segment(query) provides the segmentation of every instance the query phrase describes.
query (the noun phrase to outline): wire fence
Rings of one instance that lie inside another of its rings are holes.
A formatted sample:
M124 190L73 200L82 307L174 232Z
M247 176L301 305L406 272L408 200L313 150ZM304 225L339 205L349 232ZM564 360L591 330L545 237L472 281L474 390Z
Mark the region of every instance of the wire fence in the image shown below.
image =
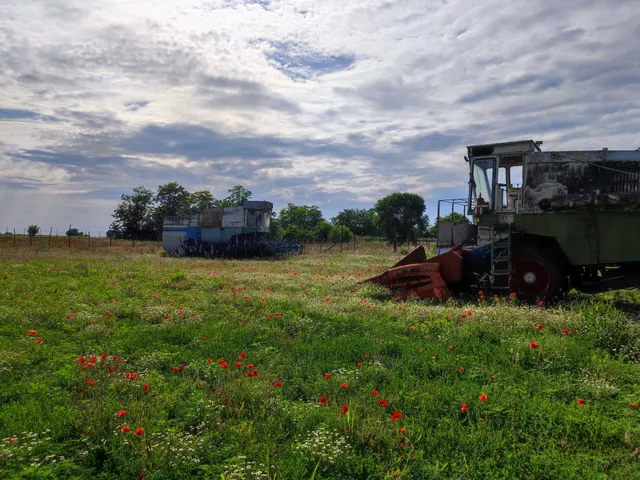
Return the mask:
M0 247L7 247L24 248L28 247L39 248L45 248L98 249L114 247L121 248L161 248L161 240L133 239L128 240L118 239L102 236L92 236L90 232L82 235L56 235L53 230L46 234L39 233L35 235L29 235L26 229L22 234L14 230L8 231L0 235Z

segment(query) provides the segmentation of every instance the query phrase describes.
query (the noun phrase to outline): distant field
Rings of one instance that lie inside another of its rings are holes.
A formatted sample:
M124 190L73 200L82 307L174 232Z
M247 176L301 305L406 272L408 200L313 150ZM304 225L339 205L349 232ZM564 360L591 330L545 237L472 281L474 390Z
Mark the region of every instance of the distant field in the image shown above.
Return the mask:
M156 243L78 244L68 249L66 236L53 245L13 246L7 238L0 239L0 478L51 479L242 479L533 478L537 479L640 478L640 346L636 308L640 301L636 291L596 297L573 296L566 304L552 309L521 306L516 298L471 297L442 305L425 302L394 303L386 291L355 284L400 259L384 245L368 244L355 251L344 247L343 255L312 246L305 255L277 260L233 261L165 258Z

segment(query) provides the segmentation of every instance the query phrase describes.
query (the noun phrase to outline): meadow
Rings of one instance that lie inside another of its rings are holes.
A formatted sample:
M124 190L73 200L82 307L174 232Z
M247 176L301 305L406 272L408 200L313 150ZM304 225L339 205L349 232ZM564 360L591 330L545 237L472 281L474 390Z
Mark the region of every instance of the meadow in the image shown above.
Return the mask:
M65 245L67 240L14 247L7 237L0 247L0 479L426 479L430 478L501 479L640 478L640 348L636 291L591 297L574 294L557 307L522 306L516 296L495 297L487 292L446 302L392 302L387 291L357 282L384 270L398 259L386 245L326 253L311 248L303 255L273 260L211 260L164 257L156 244L101 243Z

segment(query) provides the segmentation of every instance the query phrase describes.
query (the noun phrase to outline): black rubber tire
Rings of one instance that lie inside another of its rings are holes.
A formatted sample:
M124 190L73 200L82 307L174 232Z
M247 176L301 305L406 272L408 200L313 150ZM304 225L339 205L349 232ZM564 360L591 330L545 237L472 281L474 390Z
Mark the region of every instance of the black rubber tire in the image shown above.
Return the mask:
M561 298L566 294L568 286L566 261L551 247L543 244L539 247L531 245L524 245L515 249L512 260L512 266L510 286L512 291L516 293L521 300L528 302L552 302Z

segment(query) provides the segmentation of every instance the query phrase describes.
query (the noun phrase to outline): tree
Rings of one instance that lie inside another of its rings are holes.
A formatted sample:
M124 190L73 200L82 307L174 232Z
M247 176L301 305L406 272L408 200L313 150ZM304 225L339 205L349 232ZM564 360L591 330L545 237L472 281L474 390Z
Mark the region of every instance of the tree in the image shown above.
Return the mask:
M346 226L350 231L359 236L370 235L377 235L377 215L375 209L345 209L337 214L336 217L332 218L332 223Z
M411 193L405 193L395 192L379 200L374 207L378 215L379 224L383 233L389 241L392 241L396 247L397 242L415 241L417 232L423 230L424 226L424 215L426 207L423 198L419 195Z
M156 206L154 210L154 229L159 237L162 233L164 218L170 216L175 216L186 215L190 213L190 206L191 194L182 186L175 181L159 186L154 199Z
M282 238L286 240L299 240L304 238L303 231L296 225L291 224L286 227L286 228L282 230Z
M27 229L28 235L29 237L33 237L38 234L39 230L40 232L40 227L37 225L29 225Z
M322 213L318 207L314 206L298 206L289 202L287 207L281 210L279 216L279 226L283 232L283 236L290 226L298 227L294 230L300 235L297 239L312 238L314 229L322 219Z
M317 223L312 232L313 238L318 241L325 242L328 240L330 234L333 227L330 223L323 219Z
M240 185L237 185L232 188L228 190L229 195L221 202L223 207L243 206L244 203L249 200L252 195L252 192Z
M220 201L216 200L210 192L206 190L191 193L189 198L190 208L190 213L200 213L207 209L213 208L219 206Z
M154 196L153 192L141 186L134 188L132 195L122 194L121 201L113 214L114 220L109 229L120 238L131 239L155 236L157 232L154 222Z
M65 235L70 236L84 236L84 233L79 231L77 228L70 228L65 234Z
M347 227L343 225L334 225L331 230L329 238L330 238L331 242L336 243L347 243L352 239L353 235L351 231Z

